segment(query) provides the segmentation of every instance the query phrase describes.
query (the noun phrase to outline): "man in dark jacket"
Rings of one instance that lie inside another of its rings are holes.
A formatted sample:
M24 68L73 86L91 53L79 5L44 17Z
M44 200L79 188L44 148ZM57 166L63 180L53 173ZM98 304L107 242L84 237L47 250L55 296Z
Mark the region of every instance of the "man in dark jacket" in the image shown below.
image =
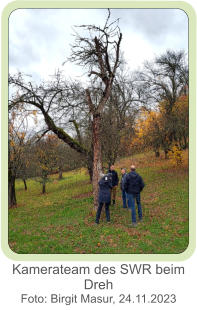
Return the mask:
M127 208L127 202L126 191L124 189L124 183L127 175L126 170L125 168L121 168L121 174L120 187L122 195L123 208Z
M137 226L136 220L136 216L135 201L135 199L138 207L138 211L139 221L142 221L142 209L140 199L140 193L143 189L145 185L142 178L135 170L136 170L134 165L132 165L131 168L131 172L127 174L124 184L124 190L126 191L128 202L128 207L131 208L131 212L132 226Z
M103 205L105 204L105 209L107 222L110 222L110 213L109 208L111 201L111 192L112 184L111 175L107 174L106 175L102 175L102 176L98 184L99 184L99 195L98 200L99 204L96 215L96 219L95 221L98 225Z
M115 204L116 196L116 192L119 181L118 175L114 168L114 165L111 165L109 171L108 171L112 176L112 200L114 206Z

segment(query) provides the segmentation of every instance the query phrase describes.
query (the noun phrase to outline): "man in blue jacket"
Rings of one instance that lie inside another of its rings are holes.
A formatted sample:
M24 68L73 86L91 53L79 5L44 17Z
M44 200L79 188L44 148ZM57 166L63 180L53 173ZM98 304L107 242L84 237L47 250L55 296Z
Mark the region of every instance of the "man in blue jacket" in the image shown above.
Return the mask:
M138 213L139 221L142 221L142 209L140 199L140 193L143 189L145 185L141 176L135 171L136 169L134 165L131 165L131 172L127 174L127 175L124 182L124 190L126 191L128 202L128 208L131 208L131 214L132 224L130 224L134 227L137 226L136 220L136 216L135 201L136 200L137 205L138 209Z
M99 195L98 200L99 204L96 215L96 221L95 219L96 224L99 224L100 217L103 205L105 204L105 209L107 222L110 222L110 213L109 208L111 201L111 195L112 183L112 179L110 174L105 174L107 175L102 175L100 180L98 184L99 184Z

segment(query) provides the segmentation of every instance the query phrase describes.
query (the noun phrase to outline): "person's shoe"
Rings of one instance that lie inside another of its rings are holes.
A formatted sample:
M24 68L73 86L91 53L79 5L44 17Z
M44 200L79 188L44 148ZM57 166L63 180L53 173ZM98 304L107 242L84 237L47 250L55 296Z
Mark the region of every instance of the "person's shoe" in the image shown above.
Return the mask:
M99 223L100 222L95 222L95 225L98 225Z
M139 222L143 222L143 221L142 217L140 220L139 218Z
M108 224L112 223L110 222L112 221L107 221Z
M132 223L128 225L131 227L137 227L137 223Z

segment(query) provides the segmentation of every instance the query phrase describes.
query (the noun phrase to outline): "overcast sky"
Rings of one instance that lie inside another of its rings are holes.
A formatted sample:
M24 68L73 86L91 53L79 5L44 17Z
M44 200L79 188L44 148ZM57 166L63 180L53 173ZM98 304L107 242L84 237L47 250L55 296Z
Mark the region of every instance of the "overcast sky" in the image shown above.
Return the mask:
M19 9L12 12L9 21L9 66L10 73L14 73L18 71L33 75L34 80L44 79L53 74L58 68L65 71L66 76L78 77L81 78L81 69L72 64L67 63L63 66L62 64L70 54L70 45L74 40L72 27L75 25L88 24L104 25L107 14L107 9ZM119 24L123 37L121 48L131 70L137 69L142 66L144 61L153 59L155 55L159 55L169 49L188 51L188 19L186 13L179 9L111 9L111 19L121 18Z

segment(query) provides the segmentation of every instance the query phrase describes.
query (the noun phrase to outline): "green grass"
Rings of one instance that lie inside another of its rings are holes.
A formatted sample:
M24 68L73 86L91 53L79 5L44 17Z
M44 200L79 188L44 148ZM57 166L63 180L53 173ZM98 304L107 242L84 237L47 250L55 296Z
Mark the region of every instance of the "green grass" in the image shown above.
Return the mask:
M149 153L120 160L116 166L117 171L122 166L128 167L133 160L139 168L138 172L142 175L146 185L141 196L144 217L143 222L138 224L137 228L130 228L131 215L129 210L122 209L121 202L120 189L118 192L116 205L110 207L111 217L111 224L106 223L104 210L103 210L99 226L94 224L95 216L92 211L93 201L91 192L92 188L87 174L84 169L63 174L63 180L58 180L57 175L51 177L52 181L47 184L45 196L41 194L41 185L34 180L27 180L28 191L24 191L24 186L21 180L16 181L16 190L18 207L9 210L9 245L14 252L23 254L32 253L48 254L69 253L128 253L132 254L141 253L159 254L166 253L181 253L188 247L188 178L187 153L183 167L174 168L168 160L156 159Z

